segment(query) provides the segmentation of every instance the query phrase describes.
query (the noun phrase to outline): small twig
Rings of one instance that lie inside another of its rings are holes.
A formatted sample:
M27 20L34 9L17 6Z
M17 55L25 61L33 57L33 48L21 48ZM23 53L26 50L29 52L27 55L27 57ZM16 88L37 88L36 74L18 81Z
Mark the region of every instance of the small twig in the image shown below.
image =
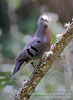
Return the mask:
M52 63L54 62L59 55L64 49L72 39L73 37L73 22L70 24L69 25L66 29L66 30L63 34L60 39L57 39L56 43L51 47L50 51L54 52L53 53L53 55L49 56L51 55L48 55L47 59L45 55L45 58L43 58L38 67L39 73L38 73L34 70L31 76L30 75L30 79L24 83L24 85L20 87L22 88L18 89L20 90L16 92L13 96L13 100L28 100L34 91L36 87L41 80L44 76L48 70L50 68L51 68ZM45 63L44 61L45 59Z

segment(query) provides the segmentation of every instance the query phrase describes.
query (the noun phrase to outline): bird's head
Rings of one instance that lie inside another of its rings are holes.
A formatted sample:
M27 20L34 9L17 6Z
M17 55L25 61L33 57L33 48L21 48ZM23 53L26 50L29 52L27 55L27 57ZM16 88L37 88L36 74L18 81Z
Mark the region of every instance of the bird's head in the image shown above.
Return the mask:
M41 24L48 25L49 21L49 20L47 15L44 15L40 16L40 17L38 21L38 24Z

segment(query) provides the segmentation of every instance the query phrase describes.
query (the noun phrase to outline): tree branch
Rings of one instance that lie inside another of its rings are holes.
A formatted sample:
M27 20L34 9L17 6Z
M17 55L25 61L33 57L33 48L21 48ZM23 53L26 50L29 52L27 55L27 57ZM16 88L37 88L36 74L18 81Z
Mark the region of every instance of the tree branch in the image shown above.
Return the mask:
M39 73L38 73L34 70L31 76L30 75L30 79L25 82L23 86L20 86L22 87L18 90L20 91L18 91L14 94L13 95L13 100L28 100L34 91L36 87L44 76L48 70L50 68L51 68L52 63L54 62L59 55L64 49L72 39L73 37L73 23L72 21L70 25L69 23L69 25L66 29L62 36L61 35L61 39L60 37L53 46L52 45L50 51L54 52L52 53L54 54L50 56L49 54L47 58L46 57L46 56L43 58L38 67ZM44 61L45 59L45 63Z

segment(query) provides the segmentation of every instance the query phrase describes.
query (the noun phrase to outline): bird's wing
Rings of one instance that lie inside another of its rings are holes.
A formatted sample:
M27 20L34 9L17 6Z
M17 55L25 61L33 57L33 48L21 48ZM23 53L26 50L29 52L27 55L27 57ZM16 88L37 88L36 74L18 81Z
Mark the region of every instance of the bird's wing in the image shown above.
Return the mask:
M32 58L31 59L38 55L39 54L40 56L39 52L40 53L41 50L42 52L43 44L42 46L42 41L40 37L35 37L37 36L33 37L31 41L26 45L16 58L16 61L22 60L26 61L24 60L28 60L28 58Z

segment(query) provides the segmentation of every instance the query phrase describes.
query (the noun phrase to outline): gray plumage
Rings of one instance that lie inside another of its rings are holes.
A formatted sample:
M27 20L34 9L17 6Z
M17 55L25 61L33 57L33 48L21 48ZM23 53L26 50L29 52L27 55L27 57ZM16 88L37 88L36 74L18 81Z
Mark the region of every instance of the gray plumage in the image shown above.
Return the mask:
M46 23L44 22L47 22L48 18L44 19L46 18L42 17L40 18L40 22L37 30L32 38L32 39L23 49L16 58L16 63L13 74L12 79L13 79L17 71L21 68L24 63L27 64L29 62L33 62L33 61L41 58L44 52L48 51L50 46L50 38L47 39L47 37L45 33L47 32L48 35L48 32L46 30L48 27Z

